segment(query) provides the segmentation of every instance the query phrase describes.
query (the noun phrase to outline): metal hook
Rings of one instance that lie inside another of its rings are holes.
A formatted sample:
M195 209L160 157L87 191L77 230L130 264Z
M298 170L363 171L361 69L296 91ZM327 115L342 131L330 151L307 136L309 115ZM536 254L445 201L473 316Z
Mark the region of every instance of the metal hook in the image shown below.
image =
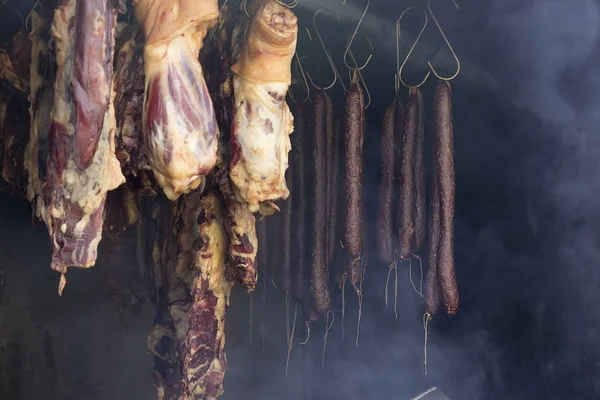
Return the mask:
M26 19L25 20L25 29L29 31L28 22L31 20L33 12L35 11L38 6L38 5L43 9L42 5L40 4L40 0L36 0Z
M291 9L297 6L299 2L299 0L294 0L292 1L288 4L281 0L273 0L277 3L283 6Z
M357 63L352 51L348 48L348 53L350 56L352 60L357 67L352 69L349 69L349 73L351 77L350 79L352 80L352 74L355 69L359 77L360 82L361 81L367 95L368 100L365 106L364 107L365 111L369 106L371 101L371 96L363 76L359 68L358 67L358 63Z
M301 58L299 57L297 51L294 56L296 60L298 67L298 71L302 79L303 85L303 87L306 93L306 95L305 99L300 102L302 103L306 103L310 98L310 88L308 84L304 70L301 62ZM296 100L293 94L291 87L290 88L288 92L292 101L296 103Z
M370 0L367 0L366 6L352 35L349 40L346 50L344 54L344 62L347 68L353 69L348 63L346 58L352 45L359 28L362 23L370 4ZM358 71L364 69L369 62L373 54L371 53L364 64L360 67L357 67ZM343 3L344 4L347 2L344 0Z
M461 66L460 67L460 62L452 47L442 29L431 9L430 4L431 0L427 0L427 6L428 10L444 40L456 62L457 66L456 72L450 77L444 77L440 76L429 61L427 62L430 68L431 72L440 80L449 81L455 78L459 74ZM455 7L460 10L456 2L453 0Z
M425 21L423 26L407 55L402 64L398 68L399 60L399 55L397 50L397 61L396 86L396 92L399 93L399 84L401 84L408 88L415 88L419 87L424 84L432 72L429 70L425 77L418 85L412 86L408 85L403 81L402 76L402 71L406 63L413 51L421 37L427 26L428 22L428 18L427 13L423 10L425 17ZM400 21L403 17L406 12L414 7L409 7L403 11L396 21L396 31L397 49L399 49L400 25Z
M333 60L333 56L331 56L334 70L339 81L343 88L344 92L346 92L347 88L341 76L337 67L337 66ZM333 48L336 46L340 46L344 51L344 46L337 44L335 44L329 47L329 55L333 54Z
M337 80L337 75L336 68L331 58L331 57L326 48L319 31L316 25L316 16L321 12L327 9L324 8L320 8L313 16L313 27L317 35L319 41L322 47L328 61L334 73L334 79L332 83L325 87L320 87L315 84L309 72L307 70L306 75L308 79L315 88L321 90L327 90L334 86ZM332 12L340 24L341 24L341 20L340 20L338 15ZM311 38L312 42L312 37L308 36Z
M242 7L244 12L248 18L251 18L247 10L247 1L249 0L241 0L242 4Z

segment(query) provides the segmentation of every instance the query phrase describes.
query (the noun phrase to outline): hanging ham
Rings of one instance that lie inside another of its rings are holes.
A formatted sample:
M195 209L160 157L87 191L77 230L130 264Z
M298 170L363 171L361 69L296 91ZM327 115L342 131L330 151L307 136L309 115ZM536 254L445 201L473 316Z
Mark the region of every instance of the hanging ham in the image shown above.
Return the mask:
M216 121L212 102L204 78L198 55L207 31L216 23L218 15L218 0L139 0L134 2L136 19L142 28L145 38L144 52L145 92L142 122L144 134L143 138L145 154L157 180L167 197L172 200L189 191L199 187L216 163L219 130Z
M261 202L268 202L287 198L289 193L285 180L285 172L288 166L288 153L291 148L289 136L293 130L293 117L284 99L291 81L291 62L296 46L298 26L296 17L291 10L272 0L261 5L254 15L247 32L237 63L232 66L235 102L235 110L231 133L231 152L230 175L239 195L249 206L250 211L255 212L259 210Z
M89 267L95 264L102 229L102 215L107 193L124 182L114 148L115 118L113 105L112 72L116 14L111 2L104 0L90 0L84 1L62 0L55 12L51 30L55 43L57 67L49 131L49 155L42 190L44 205L40 211L48 227L53 246L52 268L64 274L68 266ZM63 275L59 293L66 282Z

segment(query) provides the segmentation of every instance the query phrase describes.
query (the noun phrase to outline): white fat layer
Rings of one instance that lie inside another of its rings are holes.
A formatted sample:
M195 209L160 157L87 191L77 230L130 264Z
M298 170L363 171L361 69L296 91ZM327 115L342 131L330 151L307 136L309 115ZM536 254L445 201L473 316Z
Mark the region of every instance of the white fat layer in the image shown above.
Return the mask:
M217 161L218 132L212 102L208 96L207 109L202 109L198 98L204 95L189 89L197 85L204 91L208 91L204 79L201 66L197 59L202 37L196 33L192 35L181 35L166 44L146 46L144 53L146 80L146 101L150 84L159 76L160 101L167 113L167 123L152 122L153 126L146 126L147 116L147 106L145 106L143 116L146 151L148 161L158 182L169 199L174 200L181 194L197 188L201 182L201 178L206 171L211 171ZM193 73L191 77L183 70L177 74L178 78L174 82L177 88L186 88L179 95L186 95L185 101L195 110L196 115L200 116L200 124L192 126L181 111L181 106L170 99L168 78L177 69L181 69L182 64ZM170 162L165 162L165 151L171 145ZM215 134L210 137L207 132L210 124L215 125ZM164 142L167 137L170 143Z
M103 126L91 164L84 171L78 168L73 158L73 153L69 154L67 165L61 176L61 184L50 189L56 191L52 196L56 199L46 212L45 222L52 233L52 219L65 219L63 202L76 203L83 211L84 216L71 227L76 240L83 239L83 235L93 213L101 207L108 191L114 189L125 182L118 160L115 155L115 144L114 140L116 125L114 106L114 91L112 79L100 79L100 85L95 89L102 93L110 93L110 103L103 120ZM74 29L69 30L70 20L75 17L76 6L74 1L56 9L51 30L56 43L56 83L54 89L54 102L51 116L52 120L64 126L68 135L72 137L76 130L71 121L71 113L75 112L70 93L67 93L73 79L73 59ZM102 237L100 229L86 246L73 252L71 260L74 266L89 267L95 264L98 243ZM104 16L96 15L92 23L96 29L104 29ZM66 266L53 264L53 268L64 271ZM60 248L56 242L56 238L52 238L55 250ZM80 253L82 250L88 253L85 257ZM82 266L80 260L88 260Z
M288 166L288 154L291 149L290 135L293 131L293 117L286 102L276 100L271 93L284 100L289 87L287 83L281 82L257 83L238 75L234 75L233 81L236 105L235 118L237 125L236 135L241 148L240 160L230 172L231 179L243 200L247 202L252 213L258 211L260 202L271 201L288 198L289 193L285 180L285 172ZM268 124L273 130L267 129Z

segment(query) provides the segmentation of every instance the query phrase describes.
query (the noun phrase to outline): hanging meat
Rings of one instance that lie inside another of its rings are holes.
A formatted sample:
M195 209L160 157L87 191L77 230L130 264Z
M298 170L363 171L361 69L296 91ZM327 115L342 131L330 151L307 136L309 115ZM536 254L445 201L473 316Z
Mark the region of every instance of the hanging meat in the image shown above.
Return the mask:
M0 94L0 149L2 149L0 172L0 178L3 179L14 188L16 194L23 195L25 192L27 180L27 175L24 166L24 151L28 140L29 122L27 109L19 99L15 98L5 99Z
M292 169L293 191L294 200L292 210L292 219L291 224L293 228L291 233L292 247L293 270L292 293L293 300L305 307L306 281L308 262L306 245L308 237L308 233L306 228L307 212L307 192L305 175L306 139L307 128L306 115L309 112L304 105L296 105L295 114L295 132L294 149L291 160L293 165ZM262 242L258 242L262 247Z
M312 319L325 315L331 307L331 302L328 289L328 273L326 261L327 196L326 179L327 181L326 159L327 102L330 101L325 91L319 91L316 96L315 101L312 127L314 135L313 143L314 191L312 230L312 246L310 282Z
M49 153L46 175L42 190L44 204L41 213L48 227L53 244L52 268L63 273L59 293L65 284L64 274L68 266L87 267L94 265L102 230L102 214L107 192L125 182L114 149L115 120L113 102L112 79L113 52L116 18L116 13L111 2L96 0L77 2L73 0L62 0L54 14L52 33L55 42L57 67L49 132Z
M225 276L225 258L228 242L221 201L214 193L209 193L201 199L201 209L198 217L199 235L193 242L195 252L193 276L190 289L192 303L187 313L189 326L185 341L185 350L181 355L183 363L183 395L193 399L197 396L217 397L223 394L223 379L226 371L225 342L225 314L228 306L232 284Z
M448 315L455 315L459 307L459 297L456 279L454 256L454 230L455 194L454 141L452 118L452 112L451 87L448 81L440 81L436 89L434 100L434 110L436 150L435 156L437 173L440 207L440 217L439 240L436 257L438 278L441 286L442 302Z
M168 1L138 0L135 4L135 16L145 35L144 56L145 92L142 122L144 134L143 142L145 154L158 182L169 199L175 199L182 194L199 187L216 163L219 131L211 98L206 85L198 58L198 54L207 31L216 23L218 15L218 0L174 0Z
M125 175L137 175L137 171L142 167L141 141L142 137L142 119L144 92L143 36L135 26L127 26L121 36L126 39L118 49L115 71L115 100L117 129L116 134L116 155L121 165L122 170Z
M396 167L395 162L396 151L395 134L395 123L398 113L402 111L402 105L397 98L386 109L384 114L381 141L381 157L382 161L381 170L381 180L378 203L377 226L377 244L380 256L383 261L389 264L394 263L393 227L394 193L395 171Z
M409 260L411 253L415 228L415 150L418 133L419 104L418 99L418 88L410 88L402 126L401 151L400 183L399 188L399 222L398 226L399 252L398 256L403 260Z
M256 286L258 271L256 261L258 246L255 217L249 210L245 202L237 200L234 194L231 182L224 165L220 163L214 170L215 180L224 199L225 205L224 218L225 216L225 225L230 241L228 250L229 258L229 270L233 276L233 278L239 282L250 292L254 290Z
M346 93L345 100L344 130L345 140L345 192L346 208L344 230L344 246L347 250L348 258L347 272L351 283L356 289L361 279L361 269L360 260L362 247L363 213L362 185L363 165L363 148L365 128L364 101L364 95L358 79L358 75L355 70L350 88Z
M269 1L262 5L255 13L248 29L237 63L232 66L235 102L235 111L230 140L231 152L230 175L240 197L248 203L251 212L259 211L259 204L287 198L289 193L285 180L285 172L288 166L288 153L291 148L289 136L293 130L293 117L284 99L291 81L291 61L295 51L298 27L296 17L292 11L274 1Z
M0 48L0 186L4 192L20 196L24 195L27 182L27 175L24 165L25 149L28 138L29 122L26 98L29 85L29 73L28 69L31 57L31 43L24 30L20 30L12 39L8 51Z
M30 102L30 124L29 141L26 148L24 162L28 175L27 198L32 204L36 216L41 219L44 214L44 205L42 193L42 187L47 178L47 160L49 156L50 147L49 132L51 111L54 100L54 83L56 75L55 53L49 49L49 43L51 39L50 22L34 11L31 16L31 26L30 39L32 44L31 53L30 78L29 86L30 90L29 98Z

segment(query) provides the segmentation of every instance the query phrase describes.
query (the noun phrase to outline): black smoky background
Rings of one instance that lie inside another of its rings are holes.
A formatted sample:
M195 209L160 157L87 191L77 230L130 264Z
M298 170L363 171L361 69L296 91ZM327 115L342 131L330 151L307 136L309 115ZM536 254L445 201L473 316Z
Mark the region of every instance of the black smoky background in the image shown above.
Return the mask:
M364 204L368 259L359 346L355 346L357 297L350 285L346 289L345 339L341 340L340 290L331 283L335 320L329 332L323 368L324 321L314 322L309 343L301 345L306 336L303 315L298 315L287 380L285 374L287 356L284 295L262 277L252 299L238 286L231 297L226 330L228 368L223 399L409 399L435 384L452 399L592 399L600 396L598 343L600 286L600 201L600 138L599 3L593 0L563 1L463 0L458 12L449 1L432 1L432 7L461 62L461 74L452 81L457 185L455 258L462 307L455 318L436 315L428 327L428 376L423 375L423 300L411 287L406 263L399 266L398 320L393 311L393 276L390 285L390 305L385 306L384 292L388 269L378 258L374 238L379 178L380 126L384 108L393 100L395 57L394 20L408 4L373 0L353 50L361 64L370 49L361 34L368 35L375 48L373 59L363 72L371 94L364 154ZM33 226L29 206L19 199L0 198L0 346L0 397L13 399L154 399L150 376L153 360L145 351L145 336L152 323L153 311L148 301L136 317L119 309L107 298L102 286L107 270L101 257L95 269L69 272L69 283L62 298L55 296L58 277L49 268L49 245L44 226ZM340 15L341 25L325 12L318 22L327 45L332 46L336 65L344 72L341 47L360 17L364 3L302 0L296 10L302 24L311 27L312 14L325 5ZM456 66L430 18L428 29L406 66L406 81L417 82L426 72L426 60L430 60L443 75L451 75ZM298 51L317 84L325 85L331 77L320 48L301 29ZM10 1L0 5L3 38L22 23L13 9L26 16L33 2ZM423 2L413 2L421 7L408 13L402 23L402 58L421 27ZM422 87L427 108L426 159L428 175L431 169L432 101L436 82L432 78ZM342 111L342 92L339 85L330 92L338 113ZM125 256L123 270L136 270L135 257ZM412 262L413 281L419 286L419 263ZM277 238L270 237L269 248L277 248ZM297 97L301 97L301 87L293 85Z

